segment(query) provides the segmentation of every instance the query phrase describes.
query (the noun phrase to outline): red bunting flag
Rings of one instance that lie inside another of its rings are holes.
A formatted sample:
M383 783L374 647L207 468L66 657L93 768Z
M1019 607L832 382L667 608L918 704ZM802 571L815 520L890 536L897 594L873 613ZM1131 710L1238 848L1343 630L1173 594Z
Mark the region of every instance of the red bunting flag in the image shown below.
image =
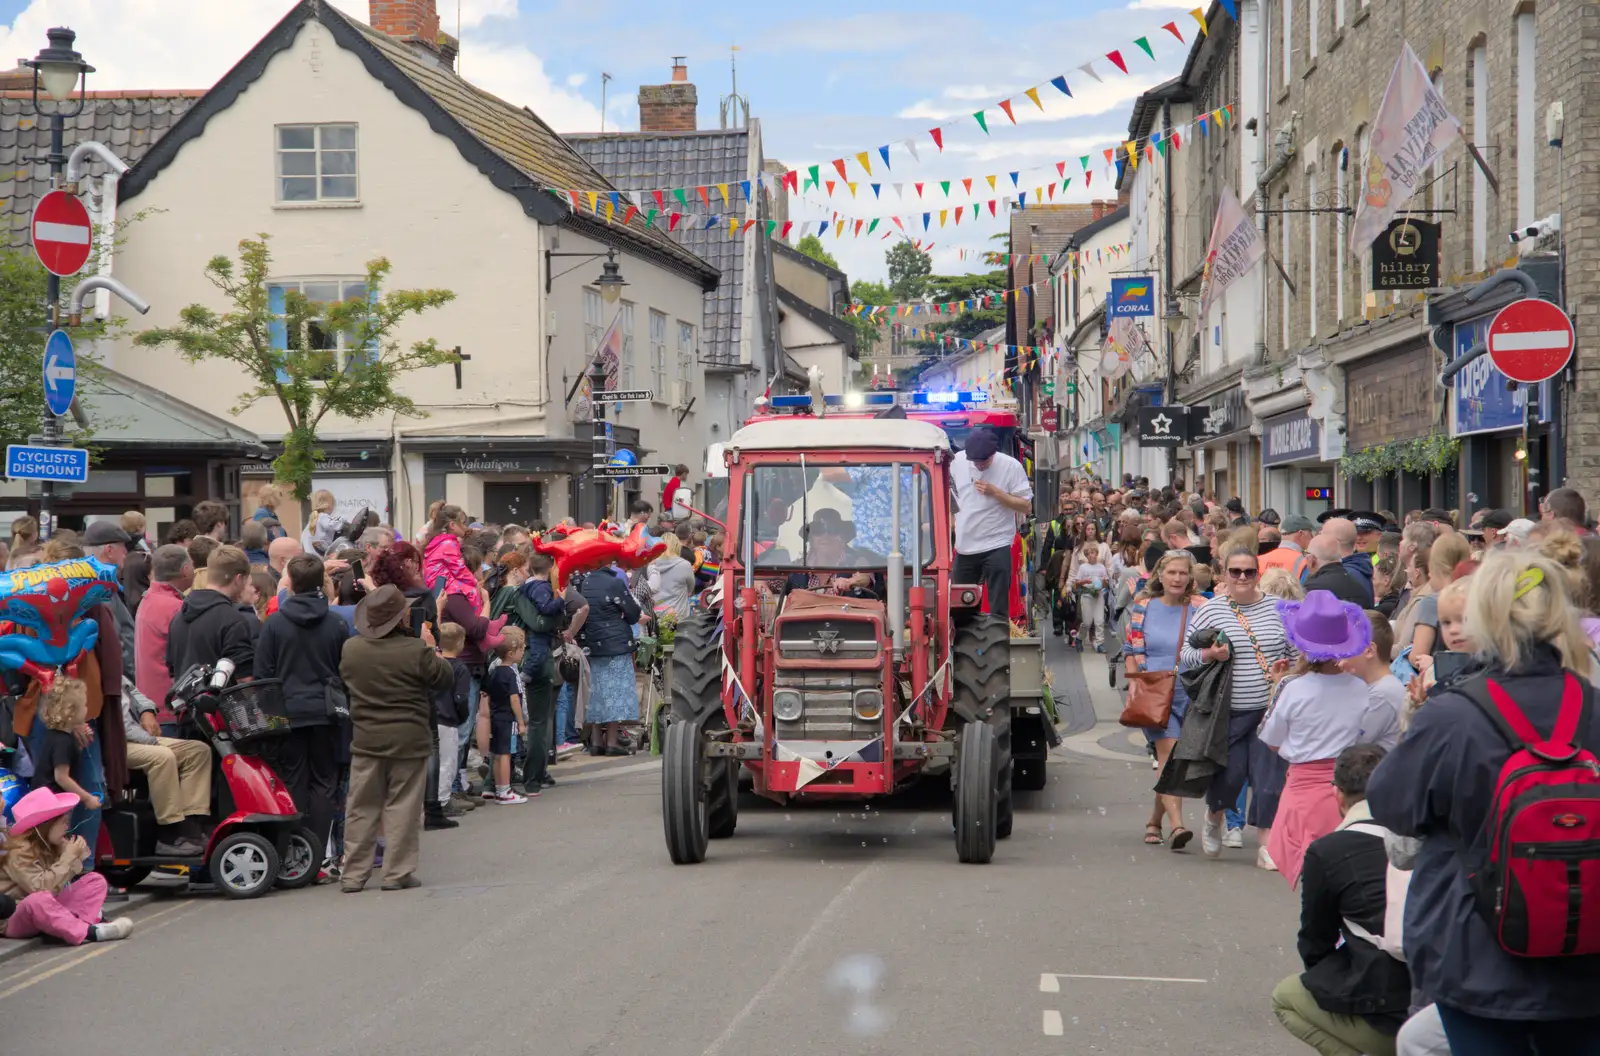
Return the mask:
M1004 100L999 103L999 107L1003 110L1014 126L1017 123L1012 109L1011 100Z
M709 212L710 206L707 186L702 185L696 188L698 195Z
M780 234L780 239L787 240L793 227L793 221L785 221Z
M1047 196L1049 200L1053 200L1055 188L1054 183L1047 185Z
M1122 72L1127 75L1128 71L1119 50L1113 50L1105 54L1107 58Z
M1172 33L1181 43L1185 43L1184 39L1175 22L1170 22L1160 27Z
M675 212L670 213L669 226L669 232L673 231L681 219L681 214Z
M1092 182L1092 172L1086 169L1084 173L1085 183L1086 188L1090 186Z
M622 224L627 225L631 218L638 213L638 209L630 203L628 206L622 219Z
M943 146L941 129L937 128L929 129L929 134L938 149L942 152Z
M836 185L835 181L825 181L825 186L827 194L831 197L834 192Z
M1104 152L1107 164L1112 164L1114 160L1114 148L1107 148Z
M1064 177L1064 170L1066 162L1062 161L1057 163L1056 167L1058 172L1058 177Z
M891 217L891 219L897 227L904 231L904 227L899 217Z
M740 233L748 233L753 225L759 222L755 219L751 219L746 221Z
M844 159L834 159L832 163L838 172L841 181L847 180L846 164Z
M1170 135L1171 142L1174 149L1181 149L1181 140L1177 131L1173 131Z
M923 183L914 183L914 187L917 194L921 199L924 185Z
M988 201L988 206L992 217L996 215L996 201L992 199Z
M784 179L790 192L797 194L799 193L799 170L791 170L785 174Z
M572 203L574 210L581 208L579 201L579 192L576 190L569 190L568 193Z
M962 181L965 190L969 195L971 191L972 180L971 178L964 178Z
M655 190L653 194L656 204L658 212L665 211L665 209L662 190Z

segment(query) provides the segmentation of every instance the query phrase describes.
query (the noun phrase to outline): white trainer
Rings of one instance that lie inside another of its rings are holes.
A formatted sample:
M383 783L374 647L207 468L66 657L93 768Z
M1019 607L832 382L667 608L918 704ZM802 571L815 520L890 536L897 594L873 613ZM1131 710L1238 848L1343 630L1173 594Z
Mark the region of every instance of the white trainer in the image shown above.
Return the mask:
M1236 849L1242 849L1243 844L1242 835L1242 829L1228 829L1223 838L1223 846Z
M1278 868L1268 852L1267 848L1263 846L1258 848L1258 852L1256 864L1258 868L1268 871L1278 871Z
M1208 816L1203 824L1201 836L1202 850L1206 857L1215 859L1220 856L1222 848L1222 823L1212 821Z

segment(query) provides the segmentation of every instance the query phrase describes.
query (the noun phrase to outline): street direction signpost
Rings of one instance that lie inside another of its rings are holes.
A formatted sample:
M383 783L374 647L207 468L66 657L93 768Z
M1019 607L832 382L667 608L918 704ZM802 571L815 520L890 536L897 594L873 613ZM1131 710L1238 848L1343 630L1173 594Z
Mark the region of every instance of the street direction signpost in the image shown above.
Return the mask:
M664 477L670 476L671 472L670 467L666 465L634 465L630 466L616 465L594 467L593 472L597 477L616 479L638 478L659 476Z
M41 197L34 210L32 222L32 240L36 254L48 271L57 276L64 277L76 274L87 263L92 247L92 225L86 208L78 198L61 190L53 190Z
M62 483L85 483L89 470L89 455L87 450L34 444L20 445L15 444L7 446L6 477L15 480L33 480Z
M1487 337L1488 353L1496 368L1510 380L1523 384L1534 384L1552 378L1565 368L1571 357L1575 343L1575 333L1571 320L1561 308L1550 302L1536 298L1524 298L1502 308L1490 325Z
M75 350L69 336L65 331L58 329L51 333L46 346L43 362L43 383L46 404L50 414L59 417L68 413L75 394L76 378Z
M654 398L653 390L643 389L619 390L603 390L599 398L604 402L610 403L617 402L638 402L649 401Z

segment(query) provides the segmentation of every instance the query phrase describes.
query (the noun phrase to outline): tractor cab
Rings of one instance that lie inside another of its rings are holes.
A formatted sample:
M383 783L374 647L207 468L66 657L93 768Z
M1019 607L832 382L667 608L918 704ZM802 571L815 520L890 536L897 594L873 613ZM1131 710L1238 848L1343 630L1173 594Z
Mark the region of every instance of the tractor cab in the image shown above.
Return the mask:
M948 774L954 788L958 853L963 861L987 861L1011 827L1011 629L1004 619L981 613L979 586L954 582L949 470L954 451L946 429L926 420L868 417L841 403L838 415L825 403L816 412L761 416L731 436L723 451L728 473L728 518L718 608L678 626L663 772L663 814L669 853L679 864L703 860L707 839L732 835L736 822L738 768L750 770L755 793L781 803L797 798L867 798L892 794L931 774Z

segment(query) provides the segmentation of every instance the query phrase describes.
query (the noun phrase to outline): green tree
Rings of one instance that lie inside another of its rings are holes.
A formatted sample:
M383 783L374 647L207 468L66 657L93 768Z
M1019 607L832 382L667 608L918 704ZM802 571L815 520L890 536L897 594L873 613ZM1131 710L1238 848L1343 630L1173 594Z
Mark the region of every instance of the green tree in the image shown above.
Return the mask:
M853 303L873 306L893 304L893 296L885 284L869 280L852 282L850 290ZM866 356L881 337L885 323L885 319L863 315L846 317L857 331L859 352Z
M31 250L0 250L0 444L23 443L40 431L44 407L43 378L43 354L49 331L46 325L47 273ZM86 353L85 342L105 332L103 324L68 329L78 347L77 351L80 386L85 376L92 376L95 365ZM62 420L64 431L74 443L86 443L89 433L76 430L71 418ZM63 280L62 301L67 301L75 284L75 279Z
M796 245L796 250L805 256L838 270L837 260L828 252L819 238L813 234L807 234Z
M456 295L447 289L381 291L391 266L387 259L377 258L367 264L365 296L329 304L313 303L294 290L286 291L281 312L273 309L267 283L272 268L268 234L239 242L237 262L218 254L205 266L205 275L224 296L229 308L220 313L205 305L192 304L180 310L178 326L141 331L134 340L140 347L174 346L188 361L221 360L238 366L249 386L237 399L235 415L264 399L276 399L287 421L282 453L273 463L276 479L293 485L299 500L308 498L314 465L319 458L318 427L329 414L360 421L388 412L423 418L414 401L394 389L399 375L414 370L458 362L454 351L441 348L432 338L403 347L391 335L403 319L450 303ZM342 364L337 349L339 334L347 351Z
M908 241L899 240L886 253L889 287L896 301L905 302L920 299L926 290L927 281L932 269L931 256Z

